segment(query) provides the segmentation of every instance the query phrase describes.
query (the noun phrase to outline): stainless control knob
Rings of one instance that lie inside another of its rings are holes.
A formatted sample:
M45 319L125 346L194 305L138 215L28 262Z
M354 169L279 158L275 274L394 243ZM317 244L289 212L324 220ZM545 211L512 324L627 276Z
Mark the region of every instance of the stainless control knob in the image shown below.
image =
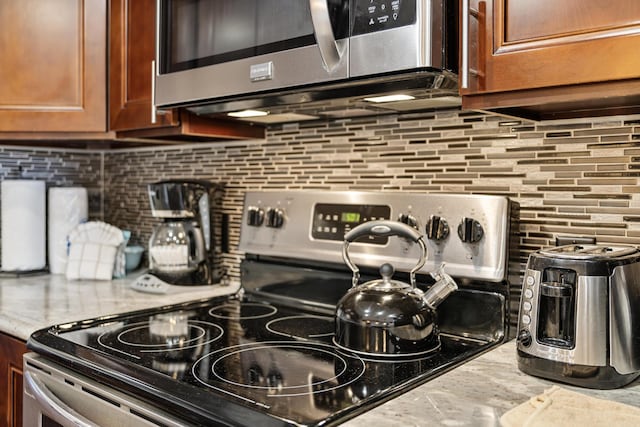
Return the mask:
M484 234L483 226L476 220L468 217L464 217L458 227L458 234L461 240L466 243L475 243L481 240Z
M532 344L532 337L529 331L525 330L521 330L518 335L517 337L517 341L523 345L523 346L528 347Z
M409 214L407 214L401 213L398 217L398 221L405 224L410 226L416 229L418 229L418 224L417 219L413 216Z
M273 228L279 228L283 226L284 220L284 211L279 208L269 208L266 213L266 226Z
M439 216L431 215L427 223L425 232L428 238L428 239L438 241L445 239L449 234L449 227L447 221Z
M264 210L258 207L249 207L247 217L247 225L252 226L258 227L262 225L264 221L265 214Z

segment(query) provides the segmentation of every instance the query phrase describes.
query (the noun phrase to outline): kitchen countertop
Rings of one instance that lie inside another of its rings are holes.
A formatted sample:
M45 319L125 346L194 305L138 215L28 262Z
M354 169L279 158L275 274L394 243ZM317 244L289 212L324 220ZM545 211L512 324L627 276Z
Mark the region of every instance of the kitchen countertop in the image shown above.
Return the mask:
M234 293L239 289L239 283L223 286L219 285L177 288L178 292L170 294L154 294L135 291L129 285L145 272L140 271L131 273L124 278L110 281L67 280L64 275L43 275L15 278L0 278L0 331L26 341L32 332L56 324L82 320L114 314Z
M612 390L594 390L566 385L534 377L520 372L517 367L515 340L512 340L449 372L414 389L343 424L344 427L370 427L382 424L386 427L403 426L445 426L449 427L476 426L488 427L499 426L499 419L503 414L555 385L597 398L608 399L640 408L640 378L623 388Z
M526 375L517 369L515 342L510 341L445 374L418 387L343 424L345 427L398 426L475 426L490 427L499 425L499 419L504 413L558 383ZM134 291L129 285L144 272L134 272L125 278L111 281L67 281L64 276L52 275L0 279L0 331L25 340L36 330L56 324L216 296L235 293L239 287L238 283L225 286L198 287L173 294L151 294ZM561 385L571 390L640 407L640 379L623 388L615 390L593 390Z

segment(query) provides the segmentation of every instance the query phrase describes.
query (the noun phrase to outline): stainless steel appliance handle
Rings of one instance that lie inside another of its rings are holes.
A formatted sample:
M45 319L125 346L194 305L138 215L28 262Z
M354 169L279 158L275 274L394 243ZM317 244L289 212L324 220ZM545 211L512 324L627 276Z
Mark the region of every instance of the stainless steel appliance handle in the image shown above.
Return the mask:
M78 414L53 394L41 380L33 372L25 371L24 374L25 388L36 400L42 409L46 411L45 415L54 421L64 426L71 425L81 427L95 427L96 424Z
M156 125L157 121L157 110L155 104L155 100L156 84L155 80L156 74L156 61L155 59L151 61L151 123Z
M155 104L156 98L156 78L159 74L158 70L158 66L160 54L160 36L161 14L161 0L156 0L156 25L155 48L155 59L152 60L151 65L151 124L157 124L157 116L160 114L166 114L171 111L158 109Z
M462 34L461 70L461 88L466 90L469 86L469 16L470 0L462 0Z
M157 110L155 104L155 100L156 84L155 80L157 72L156 67L157 61L159 60L160 42L161 9L161 0L156 0L156 16L155 25L156 29L155 40L155 53L154 58L151 63L151 123L156 125L157 121Z
M331 72L340 64L345 50L346 44L345 40L336 40L333 31L329 14L327 0L309 0L312 21L317 42L324 65L327 71Z

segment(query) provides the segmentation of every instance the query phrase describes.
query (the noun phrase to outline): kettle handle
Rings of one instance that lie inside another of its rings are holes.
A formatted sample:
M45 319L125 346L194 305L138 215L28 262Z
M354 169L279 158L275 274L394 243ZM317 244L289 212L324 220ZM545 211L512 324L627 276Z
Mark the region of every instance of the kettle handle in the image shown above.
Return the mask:
M353 272L352 287L357 286L360 276L359 269L351 260L348 253L349 244L362 237L369 236L386 237L393 236L404 237L419 245L421 250L421 254L417 264L413 268L410 272L410 278L411 286L415 288L416 284L415 273L423 267L426 261L427 255L427 249L422 234L414 228L401 222L386 220L380 220L366 222L359 225L346 234L343 246L342 255L344 261Z

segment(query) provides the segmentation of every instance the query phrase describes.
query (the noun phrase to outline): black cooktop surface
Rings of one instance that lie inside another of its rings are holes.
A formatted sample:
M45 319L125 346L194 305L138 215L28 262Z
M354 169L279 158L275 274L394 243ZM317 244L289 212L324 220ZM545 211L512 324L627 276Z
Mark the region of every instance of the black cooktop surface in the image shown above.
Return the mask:
M54 358L59 363L126 392L130 392L191 422L210 425L214 423L268 425L325 425L341 422L432 378L486 350L493 344L442 334L442 349L431 356L401 359L368 357L338 349L332 344L334 317L265 301L220 297L214 299L137 312L106 318L60 325L34 333L27 344L31 349Z

